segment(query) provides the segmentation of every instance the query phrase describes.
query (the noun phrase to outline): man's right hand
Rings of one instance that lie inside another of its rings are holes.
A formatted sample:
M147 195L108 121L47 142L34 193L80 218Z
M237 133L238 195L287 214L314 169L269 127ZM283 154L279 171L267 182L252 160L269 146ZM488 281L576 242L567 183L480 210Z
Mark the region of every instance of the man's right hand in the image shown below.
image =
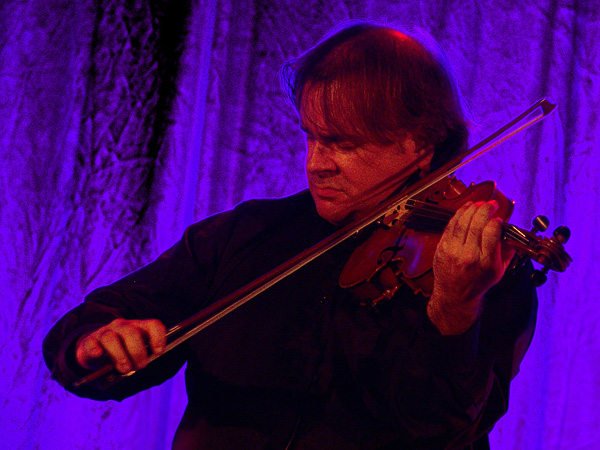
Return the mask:
M109 324L95 331L80 338L76 344L76 359L79 365L88 370L95 370L108 363L112 363L118 372L125 373L143 368L148 364L149 352L157 355L162 353L166 345L166 327L158 320L153 319L147 320L136 320L116 319Z

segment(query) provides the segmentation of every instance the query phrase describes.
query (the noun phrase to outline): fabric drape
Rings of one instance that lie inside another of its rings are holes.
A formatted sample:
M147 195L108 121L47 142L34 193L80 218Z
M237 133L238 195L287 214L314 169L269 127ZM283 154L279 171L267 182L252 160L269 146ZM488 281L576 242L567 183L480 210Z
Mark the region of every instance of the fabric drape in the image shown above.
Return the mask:
M534 215L546 214L553 228L565 223L573 233L567 248L574 261L565 274L553 274L539 290L540 306L536 335L512 388L510 409L491 435L492 449L592 449L600 435L600 341L599 282L595 235L599 222L596 205L600 200L599 115L595 109L600 93L600 7L593 1L560 0L523 1L263 0L145 0L134 2L122 0L5 0L0 3L0 285L3 306L0 310L0 390L3 442L12 449L98 448L107 449L168 448L186 402L182 376L120 403L98 403L76 398L51 381L41 357L41 341L52 324L91 290L119 278L150 261L180 238L185 226L250 198L283 196L304 189L304 145L297 118L279 84L279 66L317 42L331 28L350 19L372 19L431 35L444 49L471 114L473 144L499 127L541 97L549 97L559 108L541 124L517 137L457 174L465 182L495 179L502 191L517 202L511 223L527 228Z

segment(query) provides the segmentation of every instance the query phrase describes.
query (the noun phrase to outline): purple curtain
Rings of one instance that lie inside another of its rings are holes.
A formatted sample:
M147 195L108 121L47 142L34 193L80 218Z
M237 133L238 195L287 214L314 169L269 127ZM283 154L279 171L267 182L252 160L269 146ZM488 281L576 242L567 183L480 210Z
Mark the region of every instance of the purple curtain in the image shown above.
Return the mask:
M0 391L2 447L18 449L168 449L186 402L181 373L171 381L122 402L96 403L64 392L51 378L41 359L41 340L54 322L94 288L110 282L153 259L180 237L186 225L249 198L283 196L304 188L304 144L294 112L279 87L278 66L318 41L330 28L345 20L368 18L430 33L444 48L472 114L474 143L544 96L559 106L551 116L458 173L465 182L493 179L517 205L511 222L526 228L536 214L547 214L553 227L566 223L574 233L566 248L575 260L565 274L552 274L539 290L540 308L536 335L513 386L509 413L498 423L491 437L493 449L593 449L600 436L600 279L594 258L600 251L594 237L600 226L595 204L600 203L599 113L595 111L600 94L600 13L597 1L557 0L518 1L268 0L139 0L3 0L0 4L0 280L2 304L0 311Z

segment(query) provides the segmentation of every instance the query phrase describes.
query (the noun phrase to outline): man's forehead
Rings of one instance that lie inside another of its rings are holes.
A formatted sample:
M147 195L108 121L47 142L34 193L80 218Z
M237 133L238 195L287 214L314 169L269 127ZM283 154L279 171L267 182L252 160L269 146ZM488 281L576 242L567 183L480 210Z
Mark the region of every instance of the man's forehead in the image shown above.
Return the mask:
M317 132L321 134L327 132L328 127L323 110L323 103L322 101L323 89L312 86L308 87L303 93L299 111L300 121L300 128L306 132Z
M303 114L312 116L316 115L321 116L323 115L322 107L323 103L324 87L321 83L315 83L307 81L302 90L300 102L300 114L303 115Z
M300 129L315 136L325 137L355 141L353 142L369 141L373 138L367 124L371 118L365 117L364 101L360 97L360 93L356 94L356 89L349 88L344 81L334 79L327 82L317 81L307 81L302 90L299 106Z
M332 127L328 127L323 118L321 117L314 117L306 118L301 112L300 117L300 121L299 125L301 130L307 133L318 136L330 136L336 134Z

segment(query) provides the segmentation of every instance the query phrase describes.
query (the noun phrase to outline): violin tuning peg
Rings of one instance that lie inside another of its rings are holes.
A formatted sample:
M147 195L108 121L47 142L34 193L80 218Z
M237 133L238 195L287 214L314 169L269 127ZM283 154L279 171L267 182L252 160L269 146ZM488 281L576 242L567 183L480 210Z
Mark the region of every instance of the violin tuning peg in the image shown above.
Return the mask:
M547 280L547 275L541 270L536 270L532 273L531 278L532 284L536 287L538 287L544 284Z
M546 216L542 215L538 215L532 222L533 227L531 230L531 232L535 233L539 232L543 232L547 230L549 225L549 220Z
M569 228L565 226L560 226L554 230L553 235L559 243L564 244L569 240L570 236L571 233Z

